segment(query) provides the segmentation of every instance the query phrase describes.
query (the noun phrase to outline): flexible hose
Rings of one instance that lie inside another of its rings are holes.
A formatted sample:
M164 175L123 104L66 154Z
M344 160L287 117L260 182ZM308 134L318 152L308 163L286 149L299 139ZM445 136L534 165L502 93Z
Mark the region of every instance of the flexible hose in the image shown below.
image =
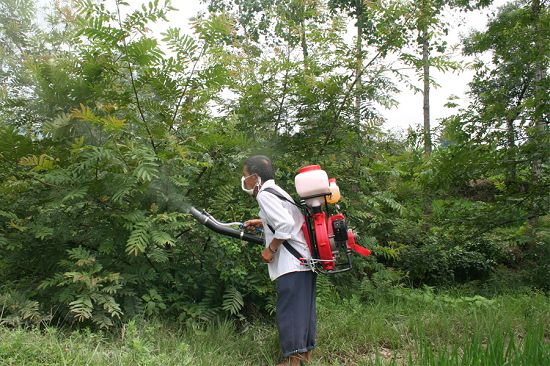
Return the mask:
M223 224L219 222L215 219L209 214L205 211L198 211L195 207L191 206L189 212L198 222L204 225L210 229L221 234L246 241L252 243L263 244L264 242L263 238L246 232L243 230L238 230L227 227Z

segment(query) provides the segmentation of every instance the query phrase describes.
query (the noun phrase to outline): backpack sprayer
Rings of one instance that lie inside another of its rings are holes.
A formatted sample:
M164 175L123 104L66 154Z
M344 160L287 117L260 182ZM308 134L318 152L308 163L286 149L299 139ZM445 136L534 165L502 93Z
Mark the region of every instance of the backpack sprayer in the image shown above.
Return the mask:
M351 255L352 251L364 256L370 255L371 251L357 244L355 240L355 235L352 229L348 229L345 217L339 210L337 203L341 197L339 188L334 178L329 179L327 173L318 165L309 165L300 169L298 174L295 178L295 184L297 192L301 199L300 204L304 216L303 231L312 256L308 264L312 268L320 267L319 272L326 274L345 272L352 269ZM329 203L334 205L336 213L330 216L328 209Z
M311 254L311 259L302 258L292 246L286 242L284 246L303 264L308 266L313 270L325 274L334 274L352 270L351 253L353 251L365 257L370 255L371 251L357 244L355 240L356 236L352 229L348 229L345 217L339 210L337 203L341 197L339 189L334 178L329 179L327 173L318 165L309 165L300 169L298 174L295 178L295 184L297 192L300 197L300 206L272 189L268 188L262 190L275 195L280 199L290 202L300 208L304 216L304 221L302 229ZM205 211L200 211L191 206L190 212L197 221L215 231L222 234L254 243L263 243L263 238L246 232L242 223L222 223L216 220ZM334 205L335 213L330 215L328 210L329 204ZM240 231L229 227L233 225L240 225Z

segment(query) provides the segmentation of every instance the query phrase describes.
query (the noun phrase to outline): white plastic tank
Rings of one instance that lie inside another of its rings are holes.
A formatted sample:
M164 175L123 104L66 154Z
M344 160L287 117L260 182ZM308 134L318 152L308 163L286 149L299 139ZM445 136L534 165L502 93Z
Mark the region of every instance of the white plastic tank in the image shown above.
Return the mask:
M318 165L309 165L299 169L299 173L295 178L295 185L298 195L302 198L319 195L319 197L310 198L305 200L306 204L311 207L317 207L322 205L325 201L325 195L330 193L329 188L329 182L327 173Z

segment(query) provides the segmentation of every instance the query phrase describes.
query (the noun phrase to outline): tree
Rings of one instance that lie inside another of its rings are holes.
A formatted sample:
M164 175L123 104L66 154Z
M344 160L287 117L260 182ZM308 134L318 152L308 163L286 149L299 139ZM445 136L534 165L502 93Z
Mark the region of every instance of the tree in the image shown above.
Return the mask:
M429 46L429 33L431 13L433 13L433 9L429 9L431 8L430 0L423 0L421 3L421 16L419 20L419 26L421 34L422 52L423 85L423 115L424 137L424 150L427 155L430 155L432 150L431 130L430 117L430 105L429 101L430 91L430 75Z
M529 161L533 164L531 169L534 178L541 173L536 173L537 161L547 159L546 132L540 122L545 116L540 107L547 104L547 96L543 96L540 91L548 81L546 77L541 80L540 67L545 61L545 49L531 47L548 32L548 27L543 26L547 11L537 15L533 14L533 8L525 4L507 5L489 25L487 32L474 34L467 40L465 49L468 54L481 53L489 50L493 51L492 68L478 62L476 78L472 84L472 94L478 106L476 110L481 117L481 128L477 135L478 140L494 139L504 146L506 154L503 158L507 174L507 181L512 188L517 185L517 169ZM535 187L538 179L534 179ZM533 149L535 145L541 148Z
M4 109L0 129L0 162L2 169L0 185L0 251L2 258L2 284L18 283L12 287L27 292L45 308L56 307L54 317L108 327L124 315L142 313L154 315L170 307L183 318L210 318L224 312L235 315L242 309L241 293L253 298L266 289L259 280L245 290L248 264L254 266L254 249L242 255L240 244L223 238L210 239L203 228L195 226L184 212L191 198L202 207L219 204L225 208L238 191L237 176L227 188L231 162L238 161L242 151L236 147L248 144L230 122L218 124L212 122L208 104L226 83L226 70L212 60L196 68L196 58L200 55L216 61L217 46L230 36L223 18L212 18L197 25L198 37L185 36L172 27L163 35L164 51L148 30L148 25L163 18L171 7L152 1L121 18L123 2L116 2L113 10L102 3L78 2L77 13L70 12L71 26L67 36L72 52L49 51L46 56L39 54L17 72L29 75L30 92L21 103L32 112L28 123L15 129L8 125L17 111ZM19 135L31 127L37 130L36 138L26 139Z
M420 58L405 51L399 58L407 64L411 64L421 72L423 103L423 119L424 153L429 156L433 149L431 128L430 109L430 86L434 83L430 76L430 68L434 67L441 71L446 71L459 68L459 64L451 60L445 53L447 47L447 43L444 37L448 32L448 25L443 22L442 15L447 12L456 10L467 11L484 7L490 4L492 0L477 0L473 1L465 0L421 0L423 1L411 4L411 12L413 12L415 19L414 30L418 36L414 39L417 47L420 48ZM436 56L437 52L441 55Z

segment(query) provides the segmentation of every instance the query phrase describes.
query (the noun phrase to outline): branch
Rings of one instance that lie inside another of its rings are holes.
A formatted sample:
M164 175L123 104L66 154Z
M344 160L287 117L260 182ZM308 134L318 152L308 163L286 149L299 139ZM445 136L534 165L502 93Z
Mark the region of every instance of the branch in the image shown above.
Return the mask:
M288 78L289 72L288 68L287 68L284 79L282 95L278 110L278 114L275 126L275 131L273 132L277 133L278 131L279 126L282 114L282 113L284 102L288 88ZM287 63L289 60L290 53L288 48L287 57Z
M337 125L339 119L344 107L348 100L355 85L363 73L367 68L371 66L374 61L379 58L389 45L390 41L395 34L399 32L400 28L396 27L392 33L388 36L388 40L379 50L376 54L356 75L352 83L348 89L345 95L343 100L340 104L332 124L327 134L324 142L318 154L322 154L332 135ZM325 111L329 111L332 107L333 103L331 102ZM411 15L405 19L405 24L411 19ZM350 79L353 75L353 73L348 76L346 81Z
M128 67L130 75L133 92L135 97L138 110L145 127L155 154L157 153L156 146L154 142L153 137L146 121L140 102L137 91L133 74L133 70L128 56L126 37L122 38L124 49L125 55L127 59ZM120 11L119 0L116 0L116 4L118 16L118 22L121 30L124 31L122 24Z
M472 235L464 239L465 242L472 239L501 226L513 223L524 220L530 220L531 218L538 217L539 213L537 212L525 218L521 217L514 219L507 220L496 223L490 224L487 223L483 228L477 231ZM528 199L533 197L538 191L532 191L524 196L520 201L517 201L508 206L503 209L499 210L491 216L498 217L500 213L503 213L505 209L509 210L511 208L521 206ZM453 225L457 223L465 225L464 221L479 221L478 216L473 218L463 218L459 220L448 220L449 224ZM542 186L543 189L549 186L548 184ZM479 225L479 222L476 223ZM469 225L469 223L465 224Z
M195 180L195 185L202 177L207 170L208 169L207 167L203 167L202 171L199 174ZM188 197L190 193L193 189L191 186L187 191L185 195L187 197Z
M516 104L515 108L519 109L524 98L526 92L530 84L530 79L527 79L524 84L523 87L518 96L517 104ZM507 119L508 123L512 122L517 119L517 117L521 114L522 110L518 110L514 116Z
M188 228L177 235L176 234L175 239L177 239L184 234L190 231L191 229L192 228Z
M195 61L192 68L191 72L188 77L184 89L181 94L179 99L172 117L169 129L170 132L173 128L173 127L177 114L178 111L181 105L183 99L187 92L188 86L189 88L190 81L194 73L199 60L200 60L204 53L206 48L206 43L204 43L201 52L199 56Z
M32 176L32 180L33 179L49 187L54 188L61 188L57 185L51 184L44 181L39 178L35 177L37 176Z
M158 274L160 274L160 271L158 269L153 263L147 254L148 253L144 253L144 256L146 260L149 264L152 269Z
M319 154L322 154L332 135L337 125L339 119L344 107L348 100L357 82L363 73L364 70L368 67L383 53L381 49L367 64L356 76L352 83L349 87L336 113L335 117L331 126L325 138L325 140L320 150ZM349 75L348 79L352 77Z
M538 214L540 213L536 213L526 217L526 218L522 217L514 219L504 221L491 225L488 226L480 230L479 230L472 235L462 240L465 242L480 236L492 230L502 226L505 225L515 223L521 221L529 220L533 218L541 216Z

